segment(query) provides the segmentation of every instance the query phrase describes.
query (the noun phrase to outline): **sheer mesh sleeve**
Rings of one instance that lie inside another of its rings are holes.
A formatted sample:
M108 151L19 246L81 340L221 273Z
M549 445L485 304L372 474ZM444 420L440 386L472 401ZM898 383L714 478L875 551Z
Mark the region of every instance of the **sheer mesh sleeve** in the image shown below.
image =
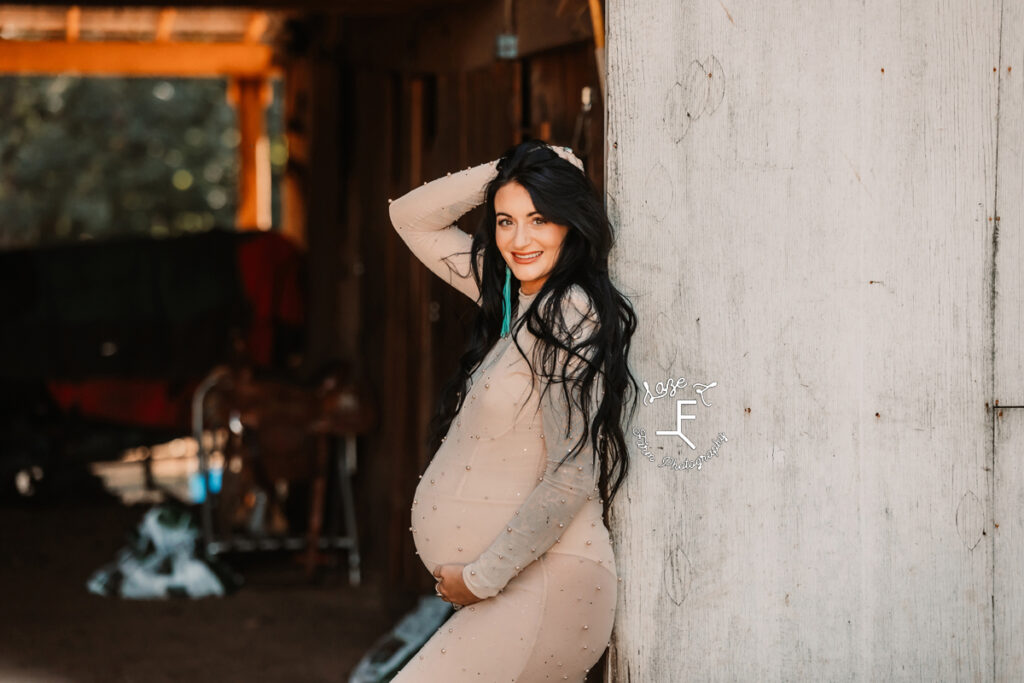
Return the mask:
M599 473L593 461L593 448L589 440L576 453L556 470L558 463L575 445L583 431L582 416L578 408L579 395L572 395L576 407L570 436L566 434L569 423L569 409L561 383L553 383L541 398L541 406L547 465L542 479L528 496L504 529L477 559L463 568L463 578L467 588L479 598L488 598L498 594L512 578L554 545L574 517L590 497L596 496ZM575 293L564 315L574 339L585 339L593 333L596 321L592 315L583 315L589 308ZM600 373L595 377L590 404L591 419L600 403L603 384ZM569 365L568 376L583 369L581 357L574 357ZM559 372L567 353L559 351L555 374ZM581 355L591 359L592 353L580 351Z
M430 270L478 304L480 296L478 287L470 269L470 250L473 237L455 226L457 219L485 200L485 187L496 174L497 164L496 160L462 171L443 176L410 191L392 202L389 207L390 218L398 234L417 258Z

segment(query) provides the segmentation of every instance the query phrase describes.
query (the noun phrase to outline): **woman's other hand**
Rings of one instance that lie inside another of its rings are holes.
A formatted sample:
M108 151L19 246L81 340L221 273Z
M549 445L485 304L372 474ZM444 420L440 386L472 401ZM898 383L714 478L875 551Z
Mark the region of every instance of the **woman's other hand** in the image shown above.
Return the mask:
M562 146L548 145L560 157L568 161L578 168L580 171L585 173L582 161L574 154L570 148Z
M432 573L439 582L437 589L443 599L455 605L463 606L479 602L481 599L471 592L465 584L462 575L464 564L448 564L438 565Z

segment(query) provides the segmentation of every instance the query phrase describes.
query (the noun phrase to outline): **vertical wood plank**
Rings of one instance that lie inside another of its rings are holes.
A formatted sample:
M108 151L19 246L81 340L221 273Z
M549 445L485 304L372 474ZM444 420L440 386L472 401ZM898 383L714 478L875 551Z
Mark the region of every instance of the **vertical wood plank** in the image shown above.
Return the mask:
M1024 84L1024 64L1020 60L1024 47L1024 2L1003 2L999 36L1000 56L997 78L999 84L998 151L995 208L986 219L993 227L992 268L986 283L992 287L991 317L994 330L993 357L994 363L992 412L994 447L994 537L995 679L1001 681L1024 680L1024 650L1019 646L1024 633L1024 498L1024 336L1024 214Z
M239 228L266 230L270 228L269 142L264 130L266 78L235 78L233 88L237 95L237 114L240 137L239 148L240 163L239 174L239 195L236 221Z
M615 506L613 534L623 580L613 655L613 680L986 680L993 678L991 421L984 407L991 393L992 353L988 313L996 134L999 4L946 4L940 13L925 5L874 1L813 11L802 2L679 3L668 0L612 1L608 3L608 206L620 233L613 273L639 309L635 370L641 380L716 383L684 429L698 451L654 431L675 429L676 402L666 399L641 407L634 425L647 429L657 462L648 462L635 447L634 476ZM710 448L719 431L729 438L699 471L659 467L664 457L689 458Z

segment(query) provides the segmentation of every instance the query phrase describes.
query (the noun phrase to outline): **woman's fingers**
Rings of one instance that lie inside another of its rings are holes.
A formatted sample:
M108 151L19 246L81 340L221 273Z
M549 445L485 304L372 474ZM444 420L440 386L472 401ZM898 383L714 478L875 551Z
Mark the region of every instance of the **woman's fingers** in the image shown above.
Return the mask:
M450 601L447 595L447 591L442 589L444 588L443 583L444 579L442 571L444 565L437 565L432 573L437 580L437 584L435 586L435 593L441 597L444 601Z
M548 145L557 155L568 161L582 171L583 171L583 162L574 154L570 148L563 146Z

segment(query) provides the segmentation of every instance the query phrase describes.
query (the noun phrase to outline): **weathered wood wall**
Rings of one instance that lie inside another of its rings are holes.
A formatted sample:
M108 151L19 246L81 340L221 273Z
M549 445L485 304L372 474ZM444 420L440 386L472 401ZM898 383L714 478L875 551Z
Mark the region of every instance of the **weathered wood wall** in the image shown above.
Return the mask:
M612 0L608 7L608 203L621 237L614 273L637 305L642 324L633 367L641 380L688 379L684 391L641 407L634 424L647 430L655 462L635 454L635 474L614 509L614 537L623 583L610 667L613 681L771 680L1022 680L1024 667L1019 640L1024 627L1024 463L1024 367L1021 260L1024 3L885 3L829 3L816 8L794 1L740 3ZM664 456L692 458L708 449L720 431L729 439L699 471L661 467ZM677 398L698 399L682 429L698 448L654 431L676 429ZM692 383L715 385L699 401Z
M998 160L992 180L995 187L993 258L994 265L986 283L992 286L988 312L993 330L993 376L977 378L984 383L992 382L994 425L991 458L992 526L994 554L993 571L994 597L993 633L994 671L997 680L1024 680L1024 649L1020 646L1024 631L1024 425L1024 296L1024 215L1024 81L1024 1L1001 2L998 34L989 34L1000 46L998 69L998 117L996 123L987 122L985 127L996 126Z

